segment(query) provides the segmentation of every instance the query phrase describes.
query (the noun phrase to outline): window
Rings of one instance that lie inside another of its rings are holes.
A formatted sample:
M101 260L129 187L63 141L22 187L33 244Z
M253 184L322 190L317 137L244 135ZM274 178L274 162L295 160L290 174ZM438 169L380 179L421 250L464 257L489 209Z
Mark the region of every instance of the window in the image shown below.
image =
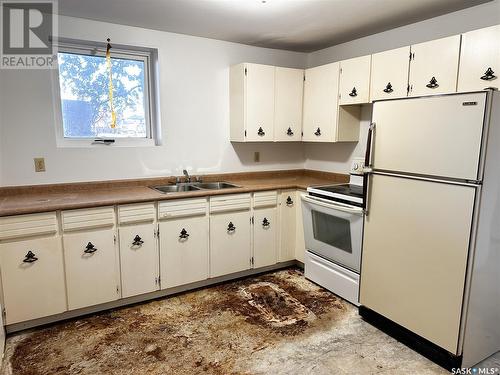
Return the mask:
M152 50L119 47L112 44L111 56L113 91L113 104L116 117L116 127L111 126L111 110L109 98L109 73L105 56L105 45L92 46L81 43L58 44L58 87L61 121L58 140L60 144L68 146L96 144L105 140L107 144L124 145L155 145L158 133L154 125L158 126L156 111L156 100L153 96L155 85L152 60L155 56Z

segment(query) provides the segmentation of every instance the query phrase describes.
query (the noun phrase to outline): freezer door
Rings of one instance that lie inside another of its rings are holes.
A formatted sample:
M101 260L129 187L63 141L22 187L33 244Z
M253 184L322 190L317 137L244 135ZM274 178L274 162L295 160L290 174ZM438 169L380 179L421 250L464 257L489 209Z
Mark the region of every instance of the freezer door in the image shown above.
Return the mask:
M374 169L464 180L477 180L485 111L486 92L479 93L439 96L376 102L373 109L373 120L375 127L372 155L372 165Z
M370 201L365 222L361 272L360 303L452 353L457 354L464 286L475 195L476 191L474 187L379 175L371 175L370 180Z

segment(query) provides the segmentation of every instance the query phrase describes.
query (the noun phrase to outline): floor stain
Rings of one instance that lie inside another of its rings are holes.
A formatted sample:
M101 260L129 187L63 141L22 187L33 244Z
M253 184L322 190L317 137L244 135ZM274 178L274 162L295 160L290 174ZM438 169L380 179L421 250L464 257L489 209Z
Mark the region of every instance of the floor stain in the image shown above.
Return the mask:
M319 355L318 348L322 351L344 339L354 340L353 332L346 330L354 326L351 321L358 318L354 307L331 293L306 280L299 269L289 269L227 283L131 307L114 310L9 337L7 341L5 358L2 367L2 375L79 375L200 374L229 375L251 374L312 373L299 369Z

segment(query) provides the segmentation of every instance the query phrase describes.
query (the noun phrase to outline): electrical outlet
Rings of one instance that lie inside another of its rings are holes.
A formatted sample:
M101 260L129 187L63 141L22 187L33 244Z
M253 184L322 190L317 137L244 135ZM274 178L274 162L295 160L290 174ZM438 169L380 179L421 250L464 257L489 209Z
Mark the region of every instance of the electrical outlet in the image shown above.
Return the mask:
M45 172L46 170L45 163L45 159L43 158L34 158L35 172Z
M254 162L260 162L260 152L254 152Z

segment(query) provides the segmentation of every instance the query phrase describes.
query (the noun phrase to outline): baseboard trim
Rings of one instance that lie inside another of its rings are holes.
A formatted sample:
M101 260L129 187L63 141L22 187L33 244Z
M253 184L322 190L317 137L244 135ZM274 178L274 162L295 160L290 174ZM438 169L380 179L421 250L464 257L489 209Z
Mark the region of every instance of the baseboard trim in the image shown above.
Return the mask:
M105 311L141 303L170 296L211 286L222 283L281 269L292 267L301 267L302 263L294 260L283 262L268 266L255 269L251 269L218 277L180 286L122 299L98 305L87 307L29 321L7 325L5 327L8 334L48 325L64 321L82 317Z
M362 305L359 308L359 315L366 321L395 339L447 370L450 371L454 368L456 369L461 367L462 361L462 356L457 356L440 347L426 339L416 334L396 323L372 310Z

